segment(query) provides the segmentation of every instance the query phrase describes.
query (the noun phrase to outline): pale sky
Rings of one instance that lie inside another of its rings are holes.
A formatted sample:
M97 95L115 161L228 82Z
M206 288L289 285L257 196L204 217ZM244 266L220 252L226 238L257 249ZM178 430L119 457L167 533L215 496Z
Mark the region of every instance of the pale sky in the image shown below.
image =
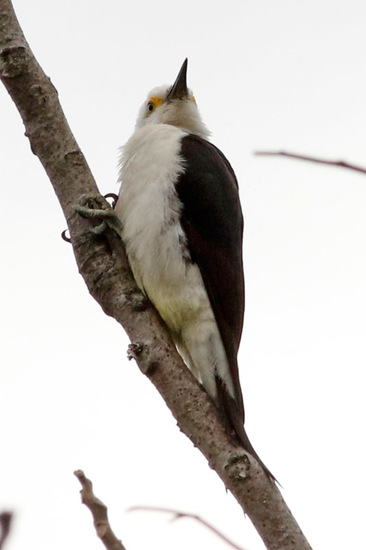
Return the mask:
M240 368L250 439L264 462L282 483L284 497L314 549L364 549L365 427L366 404L364 396L366 281L366 176L344 170L287 160L253 156L253 151L280 149L366 165L365 144L366 112L366 3L362 0L245 0L173 2L66 0L14 0L15 8L32 49L59 92L65 114L103 193L116 192L118 149L132 133L137 112L148 91L156 85L173 82L185 57L189 58L188 81L215 144L227 155L238 177L245 220L244 256L247 300ZM59 237L66 225L50 184L37 158L31 153L20 118L5 90L0 86L0 135L2 214L0 246L1 267L0 413L1 423L0 510L10 509L17 515L7 550L101 549L88 510L80 504L79 484L72 472L80 468L93 480L96 493L108 505L112 527L129 550L145 548L152 550L198 548L223 549L225 544L188 519L172 524L161 514L125 513L128 507L144 504L176 508L201 515L249 550L264 550L258 535L199 452L179 430L157 391L126 356L128 339L115 321L105 315L89 295L76 267L71 247Z

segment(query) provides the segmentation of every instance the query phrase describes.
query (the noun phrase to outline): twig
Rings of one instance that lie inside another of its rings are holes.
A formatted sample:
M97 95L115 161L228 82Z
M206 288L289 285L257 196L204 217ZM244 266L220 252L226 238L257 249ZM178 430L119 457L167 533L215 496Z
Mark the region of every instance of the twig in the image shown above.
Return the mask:
M8 512L4 512L0 514L0 550L4 547L5 540L6 540L9 534L11 526L12 519L13 517L12 513Z
M321 159L309 156L295 154L284 151L273 152L271 151L258 151L254 153L257 156L281 156L301 160L307 161L315 163L339 167L355 171L366 174L366 168L355 165L342 161L333 161Z
M80 491L82 498L82 502L88 507L92 514L96 531L98 536L108 550L126 550L121 541L117 539L110 526L108 518L106 505L94 495L92 487L92 482L86 478L84 473L82 470L78 470L73 473L78 479L82 486L82 490Z
M195 514L187 513L167 508L156 507L146 506L136 506L131 508L127 511L153 511L172 514L174 515L173 520L177 520L183 518L190 518L195 520L203 525L208 529L212 531L216 536L220 538L229 545L236 550L246 550L242 547L237 545L227 537L211 524L199 516Z

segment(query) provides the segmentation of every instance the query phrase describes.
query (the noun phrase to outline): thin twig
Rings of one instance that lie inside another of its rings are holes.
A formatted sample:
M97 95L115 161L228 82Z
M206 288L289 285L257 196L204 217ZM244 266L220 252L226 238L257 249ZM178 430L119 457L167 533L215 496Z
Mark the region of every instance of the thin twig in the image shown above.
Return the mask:
M208 529L212 531L216 536L220 538L229 545L236 550L245 550L245 548L237 545L227 537L211 524L199 516L195 514L178 511L173 509L157 507L145 506L136 506L131 508L127 511L152 511L164 513L169 513L174 515L173 520L177 520L183 518L190 518L195 520L203 525Z
M253 153L257 156L281 156L301 160L307 161L315 163L339 167L355 171L366 174L366 168L355 165L342 161L334 161L316 158L314 157L296 154L291 153L284 151L279 151L275 152L269 151L258 151Z
M101 539L107 550L126 550L121 541L117 539L110 526L108 518L106 505L94 495L92 487L92 482L86 478L84 473L82 470L78 470L73 473L78 479L82 486L82 490L80 491L82 498L82 502L88 507L92 514L96 531L99 538Z

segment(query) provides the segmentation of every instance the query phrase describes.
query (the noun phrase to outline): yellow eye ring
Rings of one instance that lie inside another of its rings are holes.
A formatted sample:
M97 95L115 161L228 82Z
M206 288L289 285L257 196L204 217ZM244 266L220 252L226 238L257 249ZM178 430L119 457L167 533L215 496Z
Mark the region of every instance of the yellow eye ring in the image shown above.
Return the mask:
M155 109L160 106L164 103L164 100L162 98L158 97L151 97L148 102L146 108L146 116L150 116Z

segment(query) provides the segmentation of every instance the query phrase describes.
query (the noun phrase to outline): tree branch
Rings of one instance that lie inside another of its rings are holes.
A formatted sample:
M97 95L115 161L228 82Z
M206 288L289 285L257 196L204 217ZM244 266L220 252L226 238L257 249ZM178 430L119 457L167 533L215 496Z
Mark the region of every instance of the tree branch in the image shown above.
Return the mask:
M106 505L95 496L93 492L92 483L89 479L86 478L84 472L80 470L74 471L74 474L78 479L82 486L82 490L80 491L82 498L82 502L88 507L92 514L95 528L98 536L101 539L107 550L126 550L121 541L114 534L110 526L108 518Z
M246 550L242 547L237 545L217 529L211 524L199 516L195 514L187 513L167 508L156 507L146 506L136 506L129 509L129 511L152 511L173 514L173 520L176 520L184 518L188 518L193 519L201 524L209 530L213 532L216 536L220 538L235 550Z
M319 159L314 157L302 155L295 154L284 151L279 151L275 152L269 151L258 151L253 153L257 156L281 156L294 159L312 162L315 163L332 166L339 167L351 170L366 174L366 168L365 168L342 161L332 161L323 159Z
M0 550L2 550L4 547L5 542L9 535L11 527L11 525L13 517L12 513L8 512L2 512L0 515Z
M32 149L43 165L50 179L65 214L78 266L90 292L108 315L112 316L123 326L135 347L135 357L140 369L156 387L177 420L180 428L200 450L251 519L268 550L310 550L309 545L276 486L267 477L254 459L231 439L216 408L183 363L164 325L153 308L142 295L132 277L121 239L110 229L101 235L94 235L89 232L90 222L75 212L74 204L79 204L83 195L98 195L98 189L86 161L71 132L59 103L56 90L35 59L27 43L17 20L10 0L0 0L0 77L21 114Z

